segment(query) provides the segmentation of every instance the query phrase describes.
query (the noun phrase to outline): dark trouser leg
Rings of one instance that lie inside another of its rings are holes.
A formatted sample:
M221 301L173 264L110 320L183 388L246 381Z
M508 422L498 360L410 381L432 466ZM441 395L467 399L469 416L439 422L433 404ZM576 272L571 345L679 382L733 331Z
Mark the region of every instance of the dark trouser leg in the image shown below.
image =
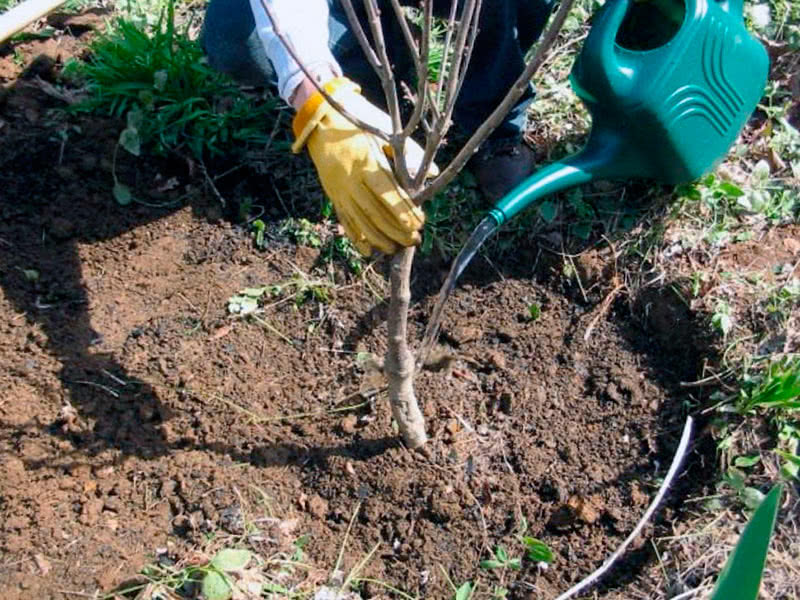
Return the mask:
M463 133L471 134L492 112L524 68L524 54L541 33L554 0L484 0L480 22L480 28L467 76L455 111L454 120ZM248 0L211 0L206 13L202 41L212 66L244 84L256 85L275 84L275 73L254 30L255 25ZM380 102L382 94L378 79L365 57L350 27L340 0L328 0L330 8L330 37L331 47L345 74L362 85L365 94L373 101ZM382 10L385 36L397 77L409 78L412 67L390 5L384 0ZM526 109L533 97L532 88L523 96L493 137L507 137L518 135L524 127ZM437 15L447 16L450 6L450 0L434 0ZM363 14L362 4L356 0L353 4ZM370 30L364 20L364 31Z
M277 83L275 73L255 30L255 22L248 0L211 0L206 10L201 37L201 43L213 68L229 75L240 84L246 85L263 86Z
M467 74L455 111L454 120L458 128L466 135L473 133L486 119L497 106L524 69L524 55L541 34L551 10L554 0L484 0L478 34ZM332 37L332 48L345 73L362 85L374 101L382 96L379 81L363 54L354 34L350 30L346 14L339 0L328 0L331 7L332 34L335 28L337 35ZM387 47L398 77L411 78L413 65L405 49L405 42L395 22L393 10L387 1L383 0L381 5ZM524 131L526 110L534 96L532 85L493 134L494 138L518 137ZM434 0L434 11L437 16L446 18L450 12L451 0ZM418 4L409 0L401 0L401 4L409 5ZM360 9L361 3L356 0L352 3ZM369 28L363 20L365 32Z
M498 105L525 68L525 54L540 35L549 15L553 0L496 0L489 2L484 0L480 22L480 30L476 40L469 68L454 115L457 124L467 133L471 133L481 125ZM491 137L498 138L519 136L524 131L526 110L535 95L532 84Z

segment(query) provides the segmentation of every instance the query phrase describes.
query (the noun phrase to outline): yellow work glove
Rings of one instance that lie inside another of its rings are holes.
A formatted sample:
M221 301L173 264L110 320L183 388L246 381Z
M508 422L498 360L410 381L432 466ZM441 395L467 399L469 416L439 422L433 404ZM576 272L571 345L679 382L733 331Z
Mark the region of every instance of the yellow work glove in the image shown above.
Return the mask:
M293 120L293 129L296 139L291 151L298 153L306 146L318 172L322 186L333 204L340 222L349 238L363 255L368 256L376 249L392 255L401 246L411 246L420 243L420 232L425 220L424 212L412 202L407 193L399 186L387 157L388 145L378 137L358 128L329 104L320 93L316 91L303 105ZM361 96L359 86L345 78L336 78L324 85L325 91L352 115L386 132L391 132L391 122L388 115ZM408 141L406 155L410 170L421 162L422 148L412 141ZM430 177L439 172L434 165L429 172Z

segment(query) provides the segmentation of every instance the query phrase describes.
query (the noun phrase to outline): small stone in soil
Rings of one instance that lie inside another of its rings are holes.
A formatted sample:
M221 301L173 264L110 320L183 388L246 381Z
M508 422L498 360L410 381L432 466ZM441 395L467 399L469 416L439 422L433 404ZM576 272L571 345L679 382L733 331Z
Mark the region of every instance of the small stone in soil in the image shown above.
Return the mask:
M358 421L358 417L355 415L349 415L343 419L341 425L343 432L347 434L351 434L355 433Z
M326 515L328 511L328 503L320 496L315 494L308 499L308 510L311 515L319 519L323 519Z
M497 351L488 351L487 356L488 362L496 369L504 370L506 367L506 358L501 352Z
M449 337L459 345L478 340L482 337L483 333L482 330L476 327L462 326L458 326L453 329Z
M595 523L599 517L599 512L593 501L578 495L571 496L567 502L567 506L572 510L578 519L589 524Z

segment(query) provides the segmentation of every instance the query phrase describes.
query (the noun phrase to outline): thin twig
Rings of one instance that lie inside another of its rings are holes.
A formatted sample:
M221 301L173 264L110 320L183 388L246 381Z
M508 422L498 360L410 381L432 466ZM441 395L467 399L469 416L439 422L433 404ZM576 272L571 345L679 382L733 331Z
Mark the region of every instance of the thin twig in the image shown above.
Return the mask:
M605 574L625 551L632 541L636 538L655 512L672 483L679 469L687 450L691 436L693 421L692 417L688 417L684 427L681 439L669 470L658 492L641 519L631 533L608 559L600 567L587 577L558 597L556 600L566 600L582 591L594 583Z
M367 13L380 64L375 70L380 80L392 124L392 133L389 137L395 163L395 173L402 188L408 191L412 190L412 183L406 162L405 147L405 142L407 138L403 133L397 87L387 50L380 18L380 11L375 0L363 0ZM401 13L399 17L402 22L406 21Z
M83 380L76 380L71 382L71 383L87 385L95 388L101 389L116 398L120 397L119 393L105 385L89 381Z
M424 8L423 27L425 27L421 40L421 48L417 47L409 26L398 0L391 0L391 4L401 28L406 44L414 62L419 90L415 99L411 98L414 103L414 109L401 134L404 138L410 136L417 128L421 122L428 100L428 63L430 31L429 27L432 8L432 3L428 2Z
M361 505L361 500L356 505L349 523L344 536L338 557L332 572L335 574L339 569L341 565L344 553L345 548L355 520L358 513Z
M670 600L683 600L691 597L694 595L698 595L702 592L704 592L713 586L708 585L704 585L687 591L677 595L671 598Z
M683 388L703 387L703 386L720 384L721 385L725 385L721 378L723 377L732 374L734 369L728 368L719 374L715 373L705 378L689 382L679 382L679 386Z
M455 178L472 156L477 148L502 122L506 115L526 90L534 74L538 69L550 48L556 40L561 28L573 5L574 0L563 0L556 14L538 46L535 54L503 100L480 127L475 132L450 163L414 200L419 204L432 198Z
M440 104L442 88L445 88L444 107L441 115L436 118L431 134L427 136L425 150L420 168L414 178L415 190L423 185L429 167L432 163L440 145L451 125L451 120L460 88L467 71L469 56L464 56L464 51L468 35L473 26L477 29L478 16L476 12L476 4L480 4L479 0L468 0L462 9L459 22L459 26L455 29L456 4L454 0L451 5L441 69L439 73L436 105ZM454 28L456 32L455 43L452 51L454 58L451 68L445 75Z
M381 68L381 64L377 54L369 42L359 19L352 5L351 0L341 0L341 4L344 9L353 33L362 49L370 65L378 74Z
M588 326L583 337L584 342L588 342L595 327L599 321L608 311L613 301L621 290L625 288L624 284L619 284L611 290L604 299L592 320Z
M114 375L107 370L103 368L101 372L121 386L126 386L128 382Z
M478 0L474 12L474 17L469 29L469 36L463 57L463 76L459 78L455 94L456 98L458 98L466 78L468 66L470 62L479 30L479 15L481 14L482 4L482 0Z
M380 11L375 0L363 0L367 13L370 27L380 63L380 68L376 70L381 82L388 109L392 122L393 131L398 132L402 129L400 117L399 99L397 94L397 90L391 68L391 62L389 58L380 18Z
M199 166L202 173L206 182L210 187L214 195L220 203L223 208L227 207L227 203L226 201L215 184L215 179L211 178L203 161L202 158L199 161Z
M442 54L442 61L440 71L437 80L437 86L435 100L435 104L437 107L441 105L442 98L441 94L444 87L446 67L448 62L451 50L453 33L455 28L457 5L457 0L451 0L451 6L447 24L445 37ZM426 8L428 5L432 6L432 1L425 1Z
M477 29L477 23L479 16L480 0L467 0L462 10L454 50L454 63L447 79L447 87L445 97L445 106L443 119L448 127L456 104L459 91L467 72L469 59L472 53L465 53L467 41L472 31Z

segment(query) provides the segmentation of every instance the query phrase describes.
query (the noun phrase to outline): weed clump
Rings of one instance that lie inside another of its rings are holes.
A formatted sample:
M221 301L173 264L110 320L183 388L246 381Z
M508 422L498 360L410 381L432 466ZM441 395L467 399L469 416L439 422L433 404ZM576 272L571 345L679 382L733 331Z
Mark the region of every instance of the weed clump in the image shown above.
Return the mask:
M155 23L150 25L123 17L118 18L90 44L86 61L73 61L66 66L65 74L82 80L89 93L88 99L74 107L78 111L102 113L121 119L126 118L129 124L120 140L121 146L136 155L142 146L155 155L175 153L201 159L205 156L234 152L244 155L252 146L269 144L276 117L277 100L269 97L264 102L255 102L244 94L228 77L215 71L207 64L200 44L188 36L188 24L177 30L174 0L169 0Z

